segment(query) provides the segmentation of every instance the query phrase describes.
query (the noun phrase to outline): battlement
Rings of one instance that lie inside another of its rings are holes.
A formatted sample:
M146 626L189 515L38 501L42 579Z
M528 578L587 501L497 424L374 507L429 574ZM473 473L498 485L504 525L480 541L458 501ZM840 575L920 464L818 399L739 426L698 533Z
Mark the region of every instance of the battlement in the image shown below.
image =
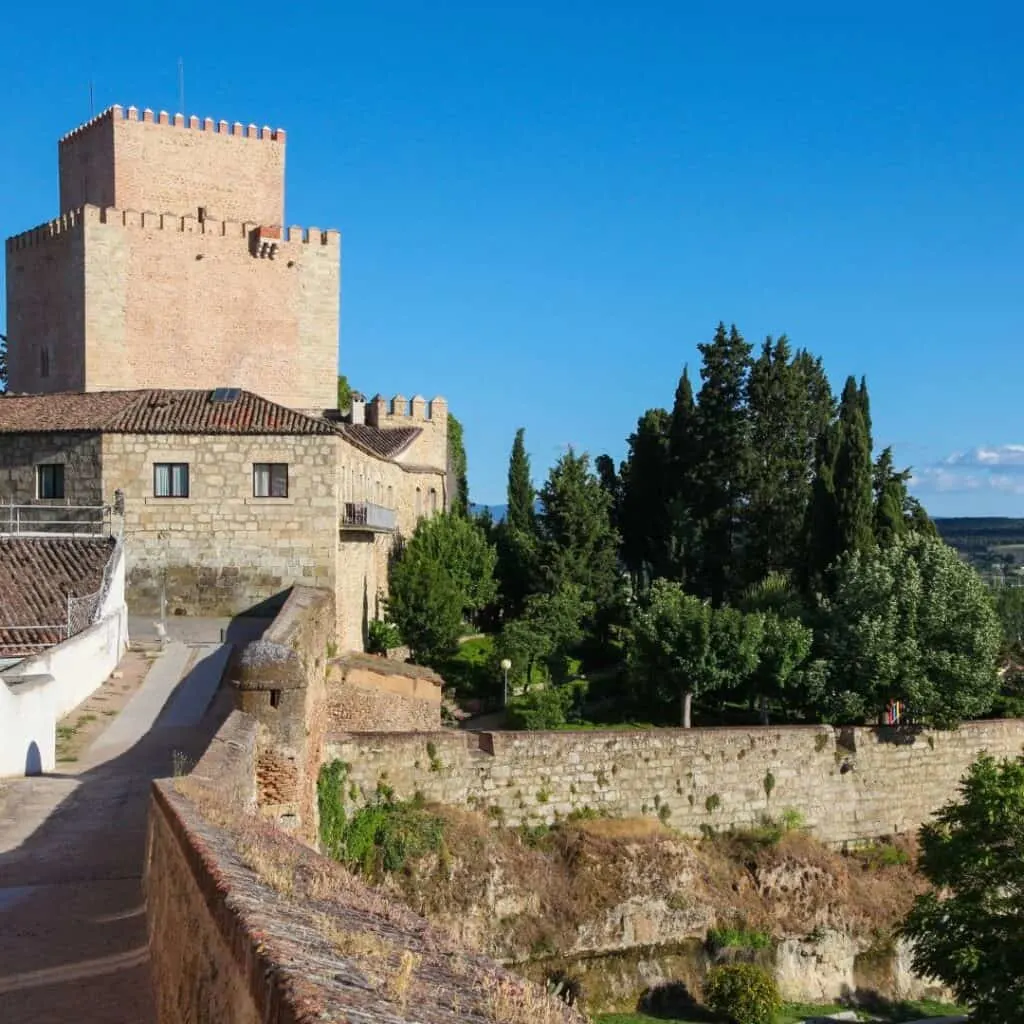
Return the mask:
M389 400L378 394L366 405L365 415L366 423L371 426L382 427L412 426L428 422L441 426L446 426L448 413L448 402L442 397L438 396L428 402L421 395L415 395L410 401L400 394L396 394Z
M83 209L67 211L59 217L14 236L9 237L6 241L6 252L11 253L22 250L41 246L54 239L61 238L75 232L80 232L83 222Z
M273 129L267 126L259 127L251 123L246 126L239 122L230 123L224 120L215 121L211 118L202 118L192 115L187 118L181 113L169 114L165 111L155 112L147 107L140 113L136 106L125 107L113 105L88 121L62 136L58 145L63 146L78 140L98 126L114 122L133 122L154 124L239 138L285 143L287 133L282 129Z
M281 245L298 244L340 247L340 231L324 230L314 227L263 225L251 222L226 221L165 213L144 212L87 205L67 212L49 222L7 239L6 251L13 252L38 246L82 228L83 224L100 224L130 229L160 230L214 237L235 238L248 242L259 255L269 255Z

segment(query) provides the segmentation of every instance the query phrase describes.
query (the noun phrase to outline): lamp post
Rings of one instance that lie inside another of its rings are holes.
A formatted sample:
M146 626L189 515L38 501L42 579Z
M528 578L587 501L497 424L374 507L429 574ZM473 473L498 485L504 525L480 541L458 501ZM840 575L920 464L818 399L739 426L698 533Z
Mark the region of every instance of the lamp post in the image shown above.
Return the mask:
M503 671L504 679L504 706L507 707L508 701L508 673L512 664L509 658L505 658L500 661L500 666Z

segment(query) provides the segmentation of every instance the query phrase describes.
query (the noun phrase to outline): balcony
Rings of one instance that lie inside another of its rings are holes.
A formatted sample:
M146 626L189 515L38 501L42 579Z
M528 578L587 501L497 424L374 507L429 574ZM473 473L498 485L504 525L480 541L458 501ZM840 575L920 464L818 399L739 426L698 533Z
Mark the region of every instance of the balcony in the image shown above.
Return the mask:
M72 536L99 537L111 535L111 508L106 506L85 506L65 504L12 504L0 504L0 535L27 536Z
M343 502L340 517L340 529L344 531L391 533L397 530L397 512L393 509L368 502Z

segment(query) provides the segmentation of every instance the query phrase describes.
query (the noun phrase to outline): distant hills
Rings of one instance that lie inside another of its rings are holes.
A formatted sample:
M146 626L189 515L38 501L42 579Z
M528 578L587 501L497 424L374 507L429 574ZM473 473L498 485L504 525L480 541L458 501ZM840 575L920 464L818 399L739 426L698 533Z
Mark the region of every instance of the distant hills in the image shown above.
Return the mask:
M1024 519L1000 517L952 517L934 519L935 525L943 539L954 548L985 577L1002 576L1024 565Z
M503 521L507 513L507 504L497 505L483 505L470 502L470 514L477 515L483 514L485 510L489 511L492 519L496 522Z

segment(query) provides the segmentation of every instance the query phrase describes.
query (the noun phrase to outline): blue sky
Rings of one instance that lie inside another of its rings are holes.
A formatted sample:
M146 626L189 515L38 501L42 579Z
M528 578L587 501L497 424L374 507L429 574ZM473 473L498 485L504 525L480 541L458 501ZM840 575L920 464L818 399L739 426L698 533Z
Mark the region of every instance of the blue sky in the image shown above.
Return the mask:
M177 110L179 56L185 64L186 113L284 127L288 134L287 220L344 232L341 368L366 392L444 394L465 423L473 500L500 503L514 429L524 426L538 479L567 444L619 457L642 410L670 403L678 374L720 320L735 322L750 341L781 332L823 357L837 390L848 372L868 376L877 444L895 444L898 461L916 468L915 488L934 515L1024 514L1024 444L1017 373L1024 327L1021 279L1024 248L1024 75L1020 74L1024 13L1009 4L860 4L848 13L824 13L833 5L670 3L595 3L485 4L107 4L95 17L68 3L22 4L3 15L6 122L0 141L0 231L9 236L57 214L56 137L89 117L89 81L98 110L114 103Z

